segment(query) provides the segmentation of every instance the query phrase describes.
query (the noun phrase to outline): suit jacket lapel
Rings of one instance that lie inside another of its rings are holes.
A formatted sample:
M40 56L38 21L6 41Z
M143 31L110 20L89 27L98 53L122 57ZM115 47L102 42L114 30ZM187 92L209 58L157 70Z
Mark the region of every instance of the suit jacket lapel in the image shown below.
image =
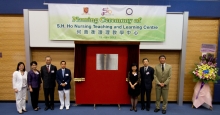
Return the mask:
M150 75L150 69L148 65L147 71L144 73L148 76L149 75ZM147 75L147 73L148 73L148 74ZM149 77L150 77L150 76L149 76Z
M165 70L166 71L168 71L169 67L166 63Z
M44 66L44 67L47 72L48 72L47 67L47 65Z
M50 73L51 71L52 69L53 71L53 67L51 63L50 68Z
M149 72L149 67L148 67L145 73L147 76L147 72Z
M151 67L150 69L149 65L147 71L150 72L151 71Z
M62 70L61 68L59 72L61 77L62 79L63 77Z
M144 73L144 66L141 68L143 73Z
M163 73L162 72L161 64L158 64L156 68L158 71L159 69L159 73Z

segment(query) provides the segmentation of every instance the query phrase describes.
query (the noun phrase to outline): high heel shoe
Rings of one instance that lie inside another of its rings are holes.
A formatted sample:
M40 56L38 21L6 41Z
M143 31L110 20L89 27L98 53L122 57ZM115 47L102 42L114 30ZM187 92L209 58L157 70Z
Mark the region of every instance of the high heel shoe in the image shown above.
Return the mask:
M18 111L19 114L22 114L22 111Z
M134 111L137 112L137 108L134 108Z
M132 108L131 106L130 111L133 111L133 107Z

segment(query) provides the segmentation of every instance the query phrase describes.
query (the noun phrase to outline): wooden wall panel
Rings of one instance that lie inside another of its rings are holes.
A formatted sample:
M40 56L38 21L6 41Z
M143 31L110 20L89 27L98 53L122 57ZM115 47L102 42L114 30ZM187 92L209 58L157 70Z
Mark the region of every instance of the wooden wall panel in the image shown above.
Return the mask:
M177 101L178 84L179 70L180 55L180 51L169 51L163 50L165 51L159 50L141 50L140 53L140 61L139 63L140 67L143 66L142 59L144 58L148 58L149 60L149 65L154 68L158 63L159 65L159 57L161 54L165 55L167 59L166 58L166 63L171 65L172 67L172 74L170 83L170 87L169 92L168 101ZM154 101L156 100L155 87L155 79L153 82L153 86L151 96L151 100ZM140 97L139 98L140 100Z
M38 65L37 69L38 67L39 71L41 67L42 66L46 64L45 59L46 56L51 56L52 60L52 64L58 67L56 68L59 69L61 68L60 63L63 59L67 63L66 68L69 68L71 70L72 78L71 85L72 89L70 91L70 97L71 101L74 101L75 99L75 87L73 79L74 71L74 49L61 48L57 49L47 48L33 48L31 49L32 61L37 61ZM44 97L43 88L42 86L39 96L39 100L41 101L44 101ZM55 97L55 101L59 101L58 91L57 89L57 85L56 83L55 94L54 92Z
M0 95L0 100L15 100L15 96L12 85L12 75L13 73L16 69L17 63L21 61L25 63L25 55L24 36L23 15L0 15L0 52L2 52L2 58L0 58L0 78L1 76L0 83L0 88L1 86Z
M201 45L201 44L205 43L206 44L218 44L218 35L219 21L216 19L189 19L188 28L187 48L186 53L186 60L185 71L184 76L185 74L184 83L184 101L191 101L195 84L193 81L192 76L190 73L194 68L195 67L194 64L200 61L198 57L202 55L200 51ZM213 83L210 83L211 91L212 95L213 93L213 87L214 87ZM216 52L215 55L216 57Z
M169 96L169 101L176 101L177 99L177 84L178 80L179 62L179 57L180 51L162 51L142 50L140 54L140 58L142 59L145 57L149 58L150 62L150 64L153 68L156 64L160 63L159 62L158 58L160 54L163 54L167 56L167 63L171 64L173 68L171 83L170 87L172 87L169 92L171 96ZM32 55L32 60L34 60L38 62L38 67L40 70L40 66L44 65L45 63L45 56L50 55L52 58L52 64L56 65L59 69L60 65L59 64L61 60L63 60L67 61L67 68L71 69L72 74L73 73L74 67L74 49L56 49L38 48L33 48L31 49ZM74 85L75 87L73 80L71 83L72 88L71 93L71 101L74 101L75 99L75 94ZM152 93L152 99L154 102L155 98L155 88L153 88ZM57 89L56 87L55 96L55 100L59 101L58 96ZM41 90L40 93L40 100L44 100L43 94L43 90ZM143 65L141 61L140 60L140 65ZM72 77L73 79L73 74Z
M15 71L17 63L20 61L25 62L25 56L24 33L24 26L23 19L22 15L0 15L0 53L1 51L3 56L0 60L0 78L1 76L0 83L0 87L4 87L0 92L0 100L15 100L15 96L12 87L12 73ZM200 50L201 44L204 43L217 44L218 40L218 36L219 20L215 19L189 19L188 31L187 46L186 60L184 84L184 101L191 101L193 92L193 88L195 84L192 80L192 77L189 72L194 68L194 63L199 61L197 57L201 55ZM165 54L167 57L167 63L171 64L173 68L171 83L169 94L169 101L176 101L177 99L178 81L179 69L180 51L169 51L147 50L140 50L140 66L142 66L141 60L145 57L149 58L150 62L150 66L154 67L155 65L159 63L158 58L159 54ZM38 48L32 48L32 60L36 60L38 63L38 69L45 64L44 56L50 55L53 59L52 63L59 68L60 66L59 64L61 60L67 60L67 68L71 69L73 76L74 64L74 49L66 49L58 48L60 49ZM71 82L72 87L71 94L71 101L75 100L74 87L74 81ZM152 94L152 100L155 101L155 90L153 87ZM43 90L41 90L40 95L40 100L44 100L43 95ZM55 95L55 99L58 100L58 94L56 90ZM214 85L210 84L212 92L213 94L213 89ZM7 66L1 66L5 64Z

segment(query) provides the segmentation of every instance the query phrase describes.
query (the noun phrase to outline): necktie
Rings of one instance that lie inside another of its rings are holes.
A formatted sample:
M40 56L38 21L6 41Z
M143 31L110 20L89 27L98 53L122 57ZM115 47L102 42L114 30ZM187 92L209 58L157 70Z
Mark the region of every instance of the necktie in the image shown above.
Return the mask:
M64 69L62 69L62 74L64 78Z
M162 64L162 71L164 71L164 64Z
M147 71L147 67L145 67L144 71L146 74Z
M47 65L47 70L49 74L50 69L49 71L49 65Z

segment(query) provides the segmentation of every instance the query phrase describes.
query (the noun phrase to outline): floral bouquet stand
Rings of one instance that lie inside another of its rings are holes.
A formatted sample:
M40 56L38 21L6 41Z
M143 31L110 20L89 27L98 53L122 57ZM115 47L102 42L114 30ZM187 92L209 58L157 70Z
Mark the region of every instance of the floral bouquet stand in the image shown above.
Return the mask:
M212 99L210 91L210 87L209 84L208 84L201 82L197 82L194 89L194 92L192 100L193 102L193 107L196 108L200 107L201 105L209 109L212 109Z
M194 93L192 99L193 104L192 106L193 108L197 108L201 106L201 105L207 108L212 110L212 99L210 87L208 83L208 82L212 82L217 83L217 81L219 78L218 73L217 75L218 71L216 60L216 59L213 54L209 54L201 56L200 57L200 64L196 64L196 66L195 70L192 71L193 77L193 81L196 82L197 82L194 88Z

